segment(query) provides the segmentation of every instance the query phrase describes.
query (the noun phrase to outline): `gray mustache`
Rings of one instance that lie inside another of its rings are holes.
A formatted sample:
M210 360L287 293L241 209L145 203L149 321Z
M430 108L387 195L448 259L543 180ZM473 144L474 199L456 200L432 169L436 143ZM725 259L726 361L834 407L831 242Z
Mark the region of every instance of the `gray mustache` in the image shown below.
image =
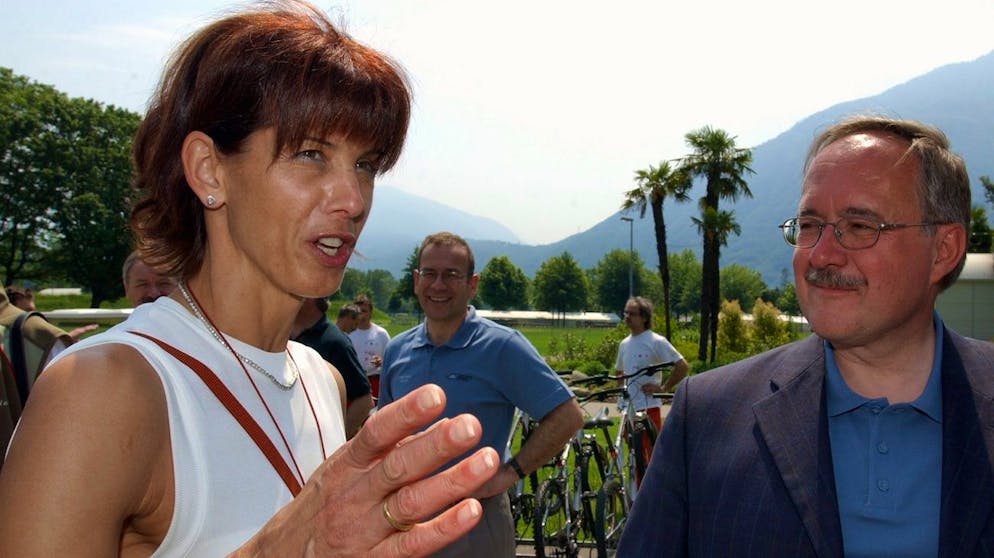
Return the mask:
M852 277L844 275L830 269L811 269L805 273L804 277L807 282L817 287L840 288L854 288L866 285L865 279L858 277Z

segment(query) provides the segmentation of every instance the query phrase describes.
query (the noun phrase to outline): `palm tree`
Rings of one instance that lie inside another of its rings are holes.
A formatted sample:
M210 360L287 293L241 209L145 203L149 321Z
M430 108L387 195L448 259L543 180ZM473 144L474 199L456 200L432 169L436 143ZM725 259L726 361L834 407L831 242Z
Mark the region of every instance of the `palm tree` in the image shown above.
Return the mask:
M719 201L723 199L736 201L740 195L753 197L744 176L753 172L749 165L753 162L751 150L736 147L734 137L721 130L706 126L686 134L685 139L692 152L682 159L680 170L691 179L702 178L706 181L706 195L701 199L703 248L702 261L702 290L699 359L703 361L707 359L708 338L717 331L720 246L718 241L720 231L709 231L709 227L718 225L720 221ZM714 343L712 343L710 362L714 361ZM709 218L710 210L715 213Z
M651 208L653 218L660 278L662 279L666 338L672 339L670 318L670 280L665 221L663 207L666 198L671 197L680 203L689 200L688 192L692 183L686 175L677 170L673 170L668 162L664 161L659 163L658 167L650 165L648 169L636 171L635 176L637 187L627 192L622 206L623 210L638 209L640 218L644 218L647 207Z
M709 241L719 248L727 245L728 238L731 233L740 234L741 230L731 211L716 211L711 208L702 208L702 219L692 218L699 231L705 238L705 242ZM718 319L715 311L715 318L709 323L710 359L713 363L716 351ZM719 287L720 281L716 281L710 287L710 291L702 291L702 306L705 298L715 302L715 307L720 306L720 291ZM706 347L706 341L701 340L701 347Z

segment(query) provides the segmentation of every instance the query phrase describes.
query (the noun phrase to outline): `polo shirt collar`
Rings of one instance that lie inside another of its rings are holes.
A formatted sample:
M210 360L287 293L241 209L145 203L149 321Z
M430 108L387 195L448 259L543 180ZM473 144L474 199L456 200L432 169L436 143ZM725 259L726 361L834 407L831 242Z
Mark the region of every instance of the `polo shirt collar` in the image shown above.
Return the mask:
M942 423L941 370L944 326L937 312L933 312L933 323L935 330L935 346L932 366L929 378L922 394L915 401L908 403L913 407L924 413L934 421L938 423ZM826 385L827 409L830 417L838 416L861 406L871 400L857 394L850 389L842 378L834 358L834 351L830 343L825 339L824 344L826 359Z
M481 318L477 316L475 309L471 304L467 308L467 314L459 328L453 336L443 345L455 349L462 349L466 347L471 343L476 326L480 322ZM422 322L417 328L415 335L415 343L414 348L418 348L426 346L433 346L428 335L426 322Z

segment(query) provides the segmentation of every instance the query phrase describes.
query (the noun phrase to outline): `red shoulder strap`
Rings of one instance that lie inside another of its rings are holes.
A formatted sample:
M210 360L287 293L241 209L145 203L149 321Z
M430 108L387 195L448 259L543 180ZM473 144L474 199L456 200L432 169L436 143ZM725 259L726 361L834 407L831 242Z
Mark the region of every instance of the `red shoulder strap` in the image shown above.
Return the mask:
M302 491L299 481L293 474L288 464L262 429L230 391L221 381L216 374L200 361L186 353L155 337L138 331L128 331L131 333L153 341L164 350L188 367L202 380L214 395L237 421L269 461L276 472L284 482L294 498Z

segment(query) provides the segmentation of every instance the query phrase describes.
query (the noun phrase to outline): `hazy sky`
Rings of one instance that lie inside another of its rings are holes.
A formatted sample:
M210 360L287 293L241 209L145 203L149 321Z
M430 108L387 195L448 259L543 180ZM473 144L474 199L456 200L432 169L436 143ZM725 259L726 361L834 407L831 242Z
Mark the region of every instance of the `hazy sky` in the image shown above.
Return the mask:
M407 147L400 164L380 181L503 223L527 243L547 243L584 230L615 212L637 169L685 154L684 133L704 125L718 126L737 136L741 146L752 146L772 138L803 117L837 103L878 93L943 64L971 60L994 49L994 0L901 1L881 0L838 0L827 2L763 0L737 1L475 1L357 0L349 2L316 2L360 40L389 53L406 68L414 88L415 106ZM170 50L190 32L233 3L214 0L123 1L107 0L0 0L0 65L66 92L142 112Z

